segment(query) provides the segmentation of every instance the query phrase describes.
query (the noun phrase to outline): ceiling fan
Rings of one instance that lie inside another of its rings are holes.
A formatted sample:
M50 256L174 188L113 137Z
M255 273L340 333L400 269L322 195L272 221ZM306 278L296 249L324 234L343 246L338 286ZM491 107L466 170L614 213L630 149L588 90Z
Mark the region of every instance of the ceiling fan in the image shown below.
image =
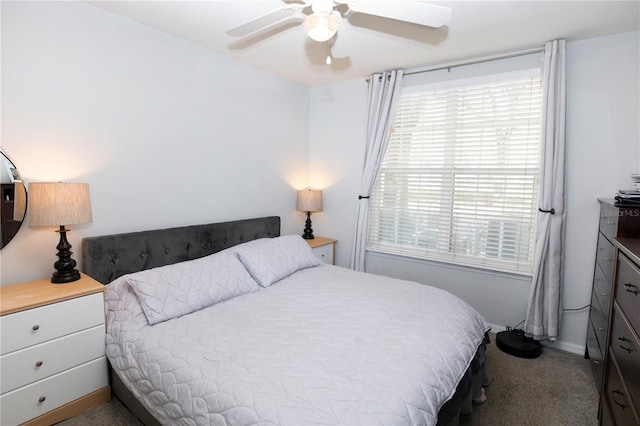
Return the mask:
M348 18L353 14L365 14L435 28L441 27L451 19L451 9L446 7L433 5L415 0L296 0L295 4L289 2L281 7L229 30L227 34L234 37L243 37L280 22L295 15L304 16L304 25L308 36L313 40L319 42L326 42L334 39L331 49L331 56L335 58L343 58L350 55L350 44L343 20ZM340 12L346 8L346 12Z

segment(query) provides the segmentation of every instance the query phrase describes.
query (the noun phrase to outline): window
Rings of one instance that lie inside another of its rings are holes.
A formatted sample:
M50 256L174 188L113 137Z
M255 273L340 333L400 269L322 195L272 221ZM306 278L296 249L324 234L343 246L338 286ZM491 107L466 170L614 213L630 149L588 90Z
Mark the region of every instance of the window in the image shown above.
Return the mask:
M537 193L539 169L541 104L541 72L538 69L406 88L399 103L390 141L377 182L371 195L368 248L370 250L525 274L531 273L537 209Z

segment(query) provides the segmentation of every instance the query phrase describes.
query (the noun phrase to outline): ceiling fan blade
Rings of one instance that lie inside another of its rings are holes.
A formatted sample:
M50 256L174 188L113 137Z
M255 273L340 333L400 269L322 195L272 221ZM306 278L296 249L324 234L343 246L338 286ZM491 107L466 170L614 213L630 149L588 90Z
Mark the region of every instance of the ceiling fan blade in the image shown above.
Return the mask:
M334 58L344 58L350 56L351 46L346 25L344 25L344 21L339 12L335 11L332 13L338 20L338 26L333 45L331 47L331 56Z
M436 28L440 27L448 22L451 18L451 8L410 0L355 0L348 2L349 9L354 12L372 15L416 24Z
M241 25L227 31L227 35L235 37L240 37L248 35L261 29L276 23L298 12L295 8L290 8L287 7L278 9L251 20Z

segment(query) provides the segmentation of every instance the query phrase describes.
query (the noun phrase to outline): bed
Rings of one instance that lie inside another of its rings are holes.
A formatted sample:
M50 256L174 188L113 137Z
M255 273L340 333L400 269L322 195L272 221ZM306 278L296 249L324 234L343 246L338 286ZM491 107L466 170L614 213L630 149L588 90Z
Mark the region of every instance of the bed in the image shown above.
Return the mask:
M388 425L435 425L456 424L461 410L466 410L480 385L487 327L485 320L465 302L445 291L421 284L358 272L320 262L300 236L280 235L280 220L278 216L87 238L83 240L83 272L106 285L107 345L113 392L144 424L221 425L383 424Z

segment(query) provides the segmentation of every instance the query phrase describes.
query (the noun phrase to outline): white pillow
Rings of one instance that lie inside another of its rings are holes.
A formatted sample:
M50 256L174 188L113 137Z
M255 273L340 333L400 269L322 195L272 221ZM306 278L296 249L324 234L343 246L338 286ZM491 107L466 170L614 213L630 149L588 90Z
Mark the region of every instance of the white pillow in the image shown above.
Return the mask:
M267 287L299 270L319 265L323 262L314 256L310 247L299 235L288 235L279 237L259 239L237 246L237 253L241 261L255 280L263 287Z
M127 280L137 296L150 325L171 319L179 317L240 295L256 291L260 288L247 271L235 254L227 252L221 252L201 258L151 269L127 275Z

